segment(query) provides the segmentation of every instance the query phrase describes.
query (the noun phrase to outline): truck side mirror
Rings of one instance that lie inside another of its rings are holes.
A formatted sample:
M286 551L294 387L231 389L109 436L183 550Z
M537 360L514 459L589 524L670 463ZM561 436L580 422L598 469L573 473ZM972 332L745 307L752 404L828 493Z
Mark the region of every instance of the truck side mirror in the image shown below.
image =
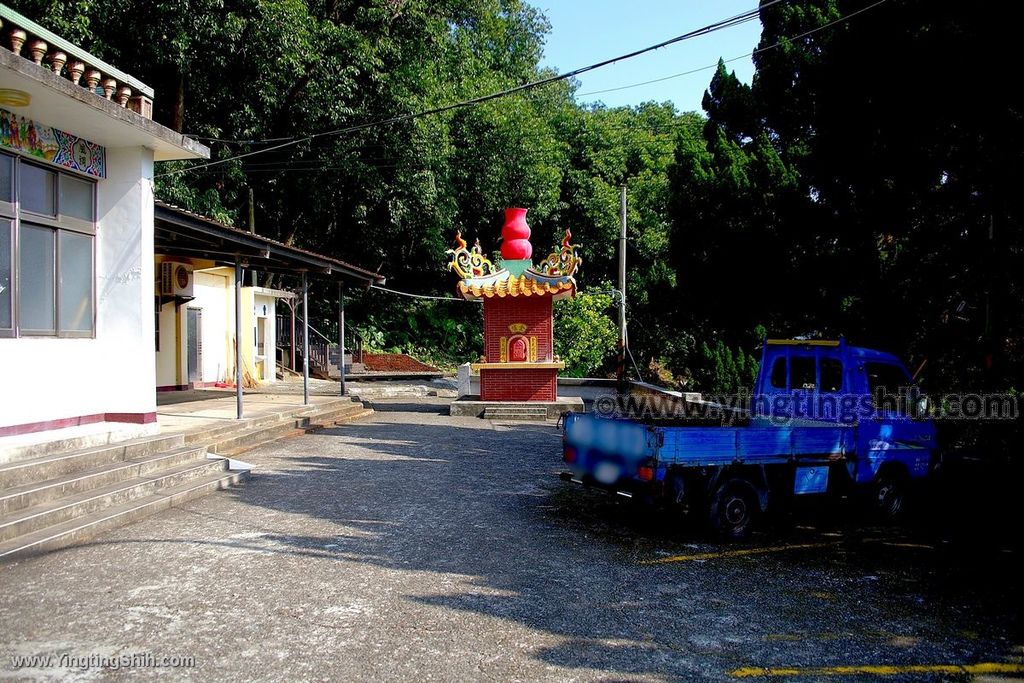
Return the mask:
M914 417L920 418L929 416L930 402L927 396L921 395L916 401L914 407L915 408Z

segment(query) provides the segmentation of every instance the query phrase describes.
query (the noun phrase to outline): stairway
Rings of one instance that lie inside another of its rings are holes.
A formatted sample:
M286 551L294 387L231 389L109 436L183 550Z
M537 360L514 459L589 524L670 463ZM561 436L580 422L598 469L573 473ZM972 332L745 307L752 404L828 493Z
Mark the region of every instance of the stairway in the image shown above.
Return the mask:
M196 431L152 436L98 446L71 450L61 441L48 450L37 446L7 451L0 469L0 560L16 558L67 546L217 490L237 484L248 475L249 466L232 458L258 445L281 438L356 419L373 413L357 401L339 400L323 406L303 407L266 417L243 420Z
M511 405L513 406L487 406L484 411L483 418L488 419L514 421L547 421L547 408L543 406Z
M339 349L337 344L330 345L328 355L329 363L326 369L328 376L332 379L338 379L340 376L338 365ZM353 362L353 358L351 353L345 353L345 371L346 375L354 373L365 373L365 365L360 362Z

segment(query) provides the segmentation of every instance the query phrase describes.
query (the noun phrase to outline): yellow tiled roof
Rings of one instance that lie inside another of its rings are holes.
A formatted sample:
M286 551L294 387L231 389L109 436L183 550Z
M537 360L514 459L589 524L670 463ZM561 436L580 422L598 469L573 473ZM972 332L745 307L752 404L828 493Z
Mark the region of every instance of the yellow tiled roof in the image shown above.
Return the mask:
M540 280L525 273L517 277L510 275L506 278L495 279L489 278L474 278L459 281L457 285L460 295L466 298L479 298L529 296L548 296L571 295L575 289L575 281L571 278L546 279Z

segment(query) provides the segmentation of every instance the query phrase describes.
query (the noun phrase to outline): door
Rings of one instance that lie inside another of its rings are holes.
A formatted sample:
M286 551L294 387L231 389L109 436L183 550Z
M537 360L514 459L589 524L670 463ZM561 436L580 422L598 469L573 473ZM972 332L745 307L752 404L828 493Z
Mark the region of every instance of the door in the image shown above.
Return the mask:
M190 385L202 381L202 310L197 308L187 308L187 315L187 378Z

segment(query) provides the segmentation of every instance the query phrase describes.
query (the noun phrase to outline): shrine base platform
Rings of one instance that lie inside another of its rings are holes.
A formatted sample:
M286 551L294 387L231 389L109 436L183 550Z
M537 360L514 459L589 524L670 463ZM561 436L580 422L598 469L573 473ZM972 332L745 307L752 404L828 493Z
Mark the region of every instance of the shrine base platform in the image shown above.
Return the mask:
M514 416L520 411L523 415L522 419L531 419L527 416L531 413L537 413L539 408L543 408L547 419L556 419L567 411L584 412L585 408L583 399L578 397L559 397L554 401L483 401L474 395L468 395L451 402L449 411L451 416L476 417L483 417L490 410L491 414L505 416L509 419L520 419Z

